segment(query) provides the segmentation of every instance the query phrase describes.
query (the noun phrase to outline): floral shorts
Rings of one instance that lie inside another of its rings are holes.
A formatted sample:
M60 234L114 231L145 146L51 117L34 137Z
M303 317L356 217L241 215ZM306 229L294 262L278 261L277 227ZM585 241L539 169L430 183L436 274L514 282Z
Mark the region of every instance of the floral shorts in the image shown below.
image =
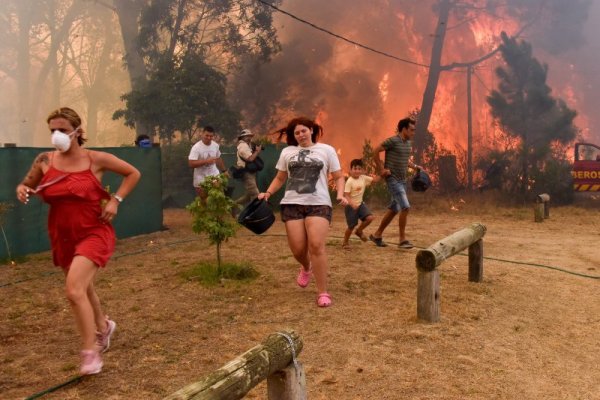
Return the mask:
M332 219L332 207L325 205L310 205L288 204L281 204L281 213L282 221L285 222L292 220L304 219L307 217L321 217L327 219L330 223Z

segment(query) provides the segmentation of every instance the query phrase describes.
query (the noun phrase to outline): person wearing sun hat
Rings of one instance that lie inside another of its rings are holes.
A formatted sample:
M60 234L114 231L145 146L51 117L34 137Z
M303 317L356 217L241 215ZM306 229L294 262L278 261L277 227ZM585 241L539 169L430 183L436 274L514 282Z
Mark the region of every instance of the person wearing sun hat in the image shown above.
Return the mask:
M244 185L245 194L235 201L241 206L243 206L258 196L259 192L256 180L256 171L249 171L246 167L247 163L255 161L263 148L259 145L253 146L252 141L254 134L248 129L243 129L238 136L237 153L237 159L236 166L243 169L242 178L241 178Z

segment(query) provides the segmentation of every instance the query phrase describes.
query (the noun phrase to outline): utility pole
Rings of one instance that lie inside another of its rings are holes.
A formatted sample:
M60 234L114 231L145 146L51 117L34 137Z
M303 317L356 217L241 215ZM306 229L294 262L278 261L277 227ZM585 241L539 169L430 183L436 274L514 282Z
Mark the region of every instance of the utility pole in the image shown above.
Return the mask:
M468 178L467 189L472 191L473 185L473 179L472 156L472 149L473 145L472 134L472 102L471 85L473 68L472 64L467 67L467 106L468 110L467 115L467 155L467 174Z

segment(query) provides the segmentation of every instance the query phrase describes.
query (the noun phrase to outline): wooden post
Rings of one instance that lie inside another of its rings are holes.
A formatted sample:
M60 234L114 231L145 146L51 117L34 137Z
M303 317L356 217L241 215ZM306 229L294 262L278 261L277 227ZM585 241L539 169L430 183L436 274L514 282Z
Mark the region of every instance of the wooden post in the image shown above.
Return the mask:
M429 270L418 269L417 302L417 317L422 320L429 322L439 322L440 318L440 284L439 271L436 267L434 270L427 271Z
M473 282L483 282L483 241L484 240L480 239L469 246L468 251L468 260L469 266L468 277L468 281Z
M199 381L191 384L166 397L165 400L186 400L190 399L203 400L236 400L240 399L259 383L274 373L285 369L301 351L303 347L303 342L298 334L291 330L272 334L260 344L247 351L217 370L209 374ZM286 336L293 342L289 342Z
M267 378L267 384L268 400L307 400L305 377L304 369L301 363L297 362L296 365L292 364L280 371L274 373Z
M533 218L535 222L544 222L544 218L548 218L550 215L550 195L545 193L541 193L543 194L538 194L535 198L535 204L533 210Z
M536 197L536 202L538 203L542 203L544 207L543 208L543 218L549 218L550 201L550 197L549 195L544 193L545 194L541 194Z
M486 228L482 223L475 223L470 226L454 233L417 253L416 264L418 271L417 298L417 315L419 319L431 322L438 322L440 318L440 280L438 266L446 259L469 247L469 280L476 279L481 282L483 263L483 247L482 238L485 234Z
M544 204L542 203L536 202L534 205L534 222L543 222L544 218Z
M442 261L462 251L485 235L486 229L485 225L478 223L473 223L472 225L454 233L443 239L433 244L426 249L419 251L416 256L417 268L427 270L432 270L441 264Z

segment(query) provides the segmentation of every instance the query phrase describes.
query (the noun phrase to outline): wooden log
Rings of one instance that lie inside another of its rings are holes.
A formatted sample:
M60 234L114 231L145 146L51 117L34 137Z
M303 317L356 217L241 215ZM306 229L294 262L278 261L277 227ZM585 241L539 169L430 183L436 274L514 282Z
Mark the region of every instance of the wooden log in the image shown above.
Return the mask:
M469 265L468 274L468 281L473 282L483 282L483 240L481 239L469 246L468 255L468 261Z
M437 268L432 270L427 270L419 269L418 272L417 299L417 317L422 320L429 322L438 322L440 319L440 284L439 271Z
M417 268L420 270L429 271L433 270L440 265L442 261L456 254L482 238L485 235L486 229L485 225L478 223L474 223L468 227L456 232L433 244L426 249L421 250L417 253L416 260Z
M544 218L544 203L536 203L534 206L534 222L543 222Z
M307 398L304 368L301 363L297 362L296 366L290 365L281 371L276 372L267 378L267 384L268 400L306 400Z
M293 360L293 353L297 357L303 347L303 343L299 335L292 330L281 332L292 340L293 347L286 337L278 333L271 334L263 342L237 357L219 369L209 374L199 381L191 384L166 397L165 400L185 399L208 400L235 400L240 399L259 383L270 375L287 367Z

